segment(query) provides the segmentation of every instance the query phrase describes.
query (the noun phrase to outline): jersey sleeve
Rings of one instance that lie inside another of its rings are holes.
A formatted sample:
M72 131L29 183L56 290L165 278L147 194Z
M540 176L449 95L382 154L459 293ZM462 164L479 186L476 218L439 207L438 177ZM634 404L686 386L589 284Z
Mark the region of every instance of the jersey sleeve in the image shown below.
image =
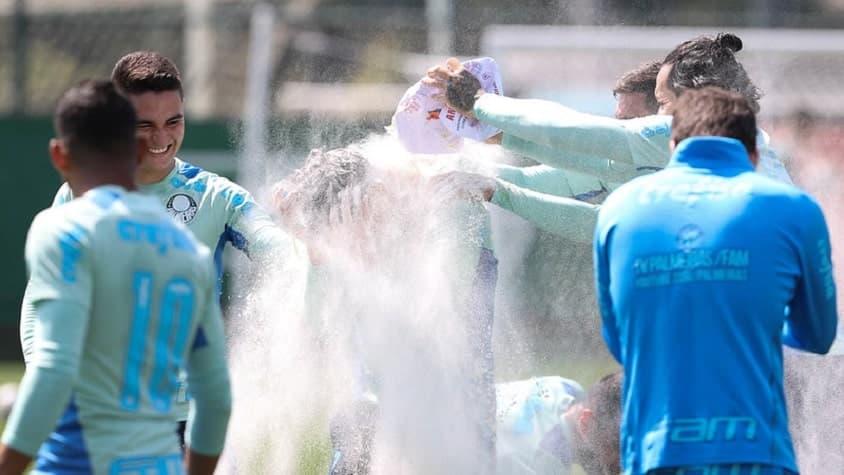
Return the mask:
M804 194L797 216L799 224L795 231L800 237L797 243L797 250L799 257L800 275L793 299L789 304L783 332L783 340L787 345L810 352L823 354L827 352L835 339L838 320L836 306L836 289L832 269L830 245L828 230L822 211L815 201Z
M544 230L574 241L584 243L589 243L593 232L599 206L578 200L541 193L518 187L499 180L498 185L492 199L492 203L512 212Z
M26 364L28 362L32 352L32 345L34 336L35 318L34 305L32 301L30 288L32 284L28 280L22 301L20 319L20 338L23 356ZM72 200L72 193L67 183L63 183L57 192L52 203L51 207L55 207Z
M217 455L222 452L232 404L230 381L226 357L223 321L217 295L212 261L209 256L207 263L208 271L205 300L199 326L187 362L187 379L191 394L190 409L186 433L188 446L195 452L206 455Z
M618 329L619 323L615 314L611 291L611 281L609 249L613 233L613 229L610 216L612 212L612 207L605 207L600 210L594 233L593 248L593 261L596 291L599 309L602 321L602 334L609 351L618 362L622 364L620 337Z
M262 260L266 258L283 258L291 252L300 252L301 250L296 241L281 229L268 213L259 205L255 201L251 194L240 186L224 179L225 183L222 193L227 202L227 224L234 246L247 254L250 258Z
M641 167L631 163L620 162L603 158L577 154L539 145L512 135L504 135L502 145L509 150L555 168L590 175L603 181L618 183L626 182L633 177L654 171L659 167Z
M27 238L26 259L31 278L29 292L31 309L33 316L29 361L21 386L21 392L3 436L3 443L32 456L55 426L56 422L67 405L78 370L90 313L90 304L92 292L92 274L90 237L82 228L71 225L53 224L42 214L36 218Z
M475 103L474 112L479 120L499 128L504 132L503 143L504 147L513 146L509 135L556 152L552 154L539 154L535 158L548 165L560 168L575 166L580 162L602 159L642 167L663 168L667 163L670 155L669 146L671 116L650 116L637 119L621 120L581 113L556 103L548 101L511 98L484 93Z

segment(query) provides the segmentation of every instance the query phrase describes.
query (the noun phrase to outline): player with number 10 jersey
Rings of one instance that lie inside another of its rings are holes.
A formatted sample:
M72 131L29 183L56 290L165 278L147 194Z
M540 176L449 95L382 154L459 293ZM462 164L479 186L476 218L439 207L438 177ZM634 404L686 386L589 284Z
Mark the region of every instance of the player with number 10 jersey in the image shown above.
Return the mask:
M222 324L217 301L216 278L210 251L168 215L155 198L108 186L96 188L63 207L45 210L37 216L28 234L26 256L31 275L30 296L36 309L48 302L61 302L79 312L40 312L30 367L49 371L78 357L78 375L69 394L44 393L41 397L54 399L56 412L64 411L57 427L38 451L35 472L58 473L68 470L97 474L146 473L183 473L173 413L180 369L186 367L195 398L194 410L210 412L198 414L188 443L193 451L211 454L220 453L224 439L229 395ZM20 449L37 448L41 443L34 428L54 423L46 412L34 413L25 406L9 420L14 429L3 440ZM36 386L23 384L22 397Z

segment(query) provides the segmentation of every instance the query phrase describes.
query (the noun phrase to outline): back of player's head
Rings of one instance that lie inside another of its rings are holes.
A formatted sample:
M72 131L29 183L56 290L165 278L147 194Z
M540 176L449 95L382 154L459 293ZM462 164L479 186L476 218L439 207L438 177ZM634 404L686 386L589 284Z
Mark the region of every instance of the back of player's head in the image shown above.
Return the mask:
M79 164L88 164L93 161L104 164L127 160L134 160L136 155L136 114L131 104L126 97L121 94L111 82L104 80L85 80L67 90L59 100L54 113L54 126L58 138L63 141L68 152L73 161Z
M742 40L738 36L728 33L721 33L714 37L704 36L683 42L672 50L664 59L663 64L673 66L668 78L668 86L679 96L686 90L710 86L715 86L739 93L747 99L755 112L759 111L759 101L762 92L753 84L743 66L737 60L735 54L743 48Z
M622 383L623 377L621 372L616 372L603 377L588 390L585 407L593 411L593 423L590 438L595 439L605 444L617 444L620 428Z
M698 136L711 136L732 138L742 142L750 155L756 152L756 138L757 132L755 114L750 102L740 94L715 87L706 87L701 89L690 91L680 96L674 109L674 115L671 136L673 142L678 144L686 138Z
M652 61L644 63L633 69L623 74L617 81L613 90L613 95L623 94L640 93L645 95L646 104L648 109L652 114L656 114L658 107L658 103L654 93L656 85L657 76L663 63L656 61Z
M125 55L116 63L112 72L111 78L120 91L126 94L140 94L151 92L178 91L181 97L183 93L180 73L174 62L168 58L156 52L146 51L137 51Z

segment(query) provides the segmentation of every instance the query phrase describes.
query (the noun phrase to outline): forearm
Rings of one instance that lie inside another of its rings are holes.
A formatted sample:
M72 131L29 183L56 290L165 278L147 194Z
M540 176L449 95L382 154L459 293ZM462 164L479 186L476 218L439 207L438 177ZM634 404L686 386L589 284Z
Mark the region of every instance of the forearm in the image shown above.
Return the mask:
M33 457L5 445L0 445L0 475L15 475L22 474L26 469Z
M591 242L597 217L598 206L568 198L543 194L520 188L499 181L491 202L520 216L540 228L547 231L577 242L586 243Z
M3 444L29 456L34 456L41 445L55 428L57 422L69 404L75 375L60 369L38 367L34 364L30 364L22 381L20 391L8 420L2 439Z
M185 458L185 466L187 475L209 475L213 474L219 460L219 456L212 456L199 454L191 449L187 451L187 455Z
M78 370L80 357L87 326L87 310L85 306L71 301L42 300L34 303L34 311L36 315L37 339L33 340L32 351L17 399L3 434L3 443L25 454L34 455L40 446L54 428L62 413L66 410Z
M604 181L616 183L623 183L637 176L654 171L654 167L639 167L633 164L609 160L605 157L582 155L551 148L537 144L512 135L504 135L501 145L511 151L530 158L550 167L590 175Z
M515 99L485 93L475 103L474 112L478 120L501 129L504 133L503 145L508 146L508 136L514 136L526 141L558 151L608 159L626 163L634 163L628 141L629 131L620 126L617 120L608 118L583 114L550 101ZM547 163L553 166L561 166L557 163Z

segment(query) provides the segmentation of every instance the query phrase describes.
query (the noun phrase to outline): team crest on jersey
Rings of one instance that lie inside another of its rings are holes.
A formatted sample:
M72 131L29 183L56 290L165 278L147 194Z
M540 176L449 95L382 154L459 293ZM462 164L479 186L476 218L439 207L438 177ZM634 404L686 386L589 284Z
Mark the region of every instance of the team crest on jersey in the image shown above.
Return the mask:
M196 201L189 195L182 193L178 193L171 196L166 203L166 209L170 214L184 224L188 223L194 219L198 208Z
M703 236L703 230L694 224L688 224L681 228L677 236L677 244L680 249L687 253L690 252L699 246Z

